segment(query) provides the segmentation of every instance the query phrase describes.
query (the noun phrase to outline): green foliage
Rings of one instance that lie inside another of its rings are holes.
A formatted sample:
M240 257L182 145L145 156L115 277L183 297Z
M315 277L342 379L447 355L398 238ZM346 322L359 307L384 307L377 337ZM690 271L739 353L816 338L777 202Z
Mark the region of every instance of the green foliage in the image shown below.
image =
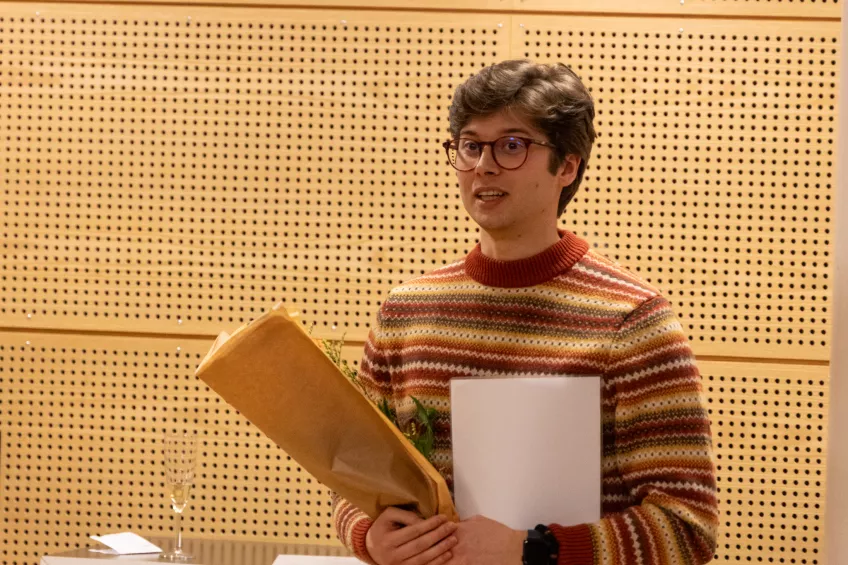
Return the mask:
M412 429L403 433L423 455L428 458L433 449L435 436L434 429L434 420L438 415L438 411L434 408L425 408L417 398L411 397L416 407L416 418L409 423Z
M364 386L359 379L357 370L349 365L347 361L342 358L342 348L344 344L344 334L340 340L321 340L321 344L324 352L327 356L340 370L343 374L367 396Z
M420 452L429 459L434 445L435 435L433 425L439 412L434 408L425 408L417 398L411 397L416 407L416 415L409 423L406 430L402 430L403 434L414 446ZM344 334L340 340L320 340L323 351L327 356L354 385L368 398L370 397L358 375L358 371L342 358L342 348L344 344ZM397 416L396 410L390 406L386 399L382 398L376 404L378 408L394 425L400 429ZM310 335L314 325L309 330Z
M383 397L377 405L380 410L395 426L399 427L397 418L397 414L395 409L389 405L388 401Z

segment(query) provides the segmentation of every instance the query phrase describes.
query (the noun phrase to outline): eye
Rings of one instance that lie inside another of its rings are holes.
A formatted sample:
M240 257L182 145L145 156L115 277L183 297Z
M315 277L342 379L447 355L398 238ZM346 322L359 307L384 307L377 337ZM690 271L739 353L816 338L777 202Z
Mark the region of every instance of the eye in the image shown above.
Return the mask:
M508 154L518 154L523 152L526 148L526 144L522 139L514 137L506 137L499 140L498 146L501 151Z
M479 145L476 141L470 140L460 140L460 150L466 153L475 153L479 151Z

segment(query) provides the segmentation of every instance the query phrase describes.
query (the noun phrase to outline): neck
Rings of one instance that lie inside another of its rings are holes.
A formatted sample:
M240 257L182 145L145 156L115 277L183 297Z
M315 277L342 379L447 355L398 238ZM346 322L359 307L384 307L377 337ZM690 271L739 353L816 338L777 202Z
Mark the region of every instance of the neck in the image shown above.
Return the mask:
M480 234L480 249L485 256L495 260L508 261L523 259L537 255L559 242L560 238L556 225L552 226L543 225L535 229L531 229L523 232L506 234L491 232L481 229Z

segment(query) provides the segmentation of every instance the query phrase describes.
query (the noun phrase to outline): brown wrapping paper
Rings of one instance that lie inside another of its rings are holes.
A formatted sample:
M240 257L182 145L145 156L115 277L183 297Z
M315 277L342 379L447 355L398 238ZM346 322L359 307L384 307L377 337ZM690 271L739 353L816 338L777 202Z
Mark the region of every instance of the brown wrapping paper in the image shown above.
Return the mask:
M312 338L279 305L257 319L240 327L232 336L222 332L194 373L318 480L373 518L389 506L400 506L416 512L426 518L440 513L457 522L458 518L446 482L432 465L326 356Z

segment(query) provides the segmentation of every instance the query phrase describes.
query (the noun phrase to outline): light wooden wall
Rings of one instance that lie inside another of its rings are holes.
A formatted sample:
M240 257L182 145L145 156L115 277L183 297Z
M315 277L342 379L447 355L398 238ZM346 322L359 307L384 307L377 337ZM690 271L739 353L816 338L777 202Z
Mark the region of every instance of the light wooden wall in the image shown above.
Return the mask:
M844 344L848 335L848 115L843 112L839 117L837 173L834 220L835 225L834 250L833 342L831 360L831 376L829 395L835 405L842 406L848 402L848 351L836 344ZM825 513L825 564L836 564L848 561L848 538L843 534L848 526L848 485L843 481L831 481L826 492ZM848 447L842 439L844 431L848 430L848 411L834 410L828 417L828 441L827 474L832 477L845 477L848 473ZM843 3L842 30L843 38L848 28L848 5ZM840 68L843 77L848 72L848 59L841 57ZM840 104L843 108L848 101L848 92L843 88L840 93Z
M699 358L714 424L722 514L717 562L821 564L830 346L837 78L841 7L838 1L702 0L591 3L562 0L326 0L308 9L258 1L249 5L21 3L0 3L0 558L7 564L36 564L40 555L84 544L88 535L124 530L170 536L159 442L166 427L194 426L203 436L199 484L185 521L188 536L335 544L326 490L192 376L215 335L255 317L281 299L300 310L321 336L346 336L346 358L357 361L368 326L388 288L464 253L477 241L438 143L447 137L447 109L454 86L482 66L515 56L569 63L596 96L598 138L583 186L561 223L658 286L673 301Z

